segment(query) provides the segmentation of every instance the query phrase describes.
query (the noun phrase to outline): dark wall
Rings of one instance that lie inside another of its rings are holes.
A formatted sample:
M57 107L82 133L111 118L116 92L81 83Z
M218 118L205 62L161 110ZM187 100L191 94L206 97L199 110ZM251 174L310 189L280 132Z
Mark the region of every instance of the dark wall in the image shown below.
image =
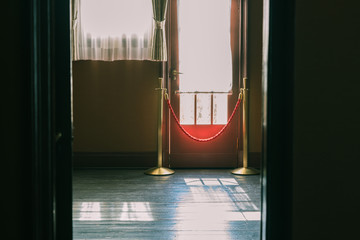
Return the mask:
M359 68L360 44L359 33L360 19L358 13L358 6L352 2L331 0L332 1L296 1L295 11L295 61L294 82L293 177L293 240L308 239L353 239L358 233L357 221L353 221L359 213L359 201L358 195L359 184L358 173L360 157L360 114L359 93L360 85Z
M74 123L74 152L156 152L156 145L157 124L156 126L157 108L157 89L160 63L147 61L116 61L112 62L94 61L75 61L73 64L73 89Z
M1 118L2 152L0 157L2 164L2 170L1 179L3 188L2 195L1 211L5 224L2 228L1 236L5 239L24 239L31 234L30 213L31 215L31 201L23 202L24 199L31 199L31 170L30 111L30 106L29 102L30 98L29 90L30 84L30 46L29 37L30 33L29 24L29 4L19 0L5 2L3 6L5 10L1 15L1 28L4 35L2 38L3 50L2 48L1 75Z

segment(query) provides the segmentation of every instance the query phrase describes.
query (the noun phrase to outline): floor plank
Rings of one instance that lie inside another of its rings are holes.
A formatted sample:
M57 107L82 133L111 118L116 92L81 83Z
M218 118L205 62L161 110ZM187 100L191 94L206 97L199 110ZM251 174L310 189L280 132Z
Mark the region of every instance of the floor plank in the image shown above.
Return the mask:
M260 176L239 176L233 175L227 170L177 170L174 175L161 177L145 175L142 170L101 169L103 170L75 170L73 180L73 227L75 240L89 239L129 239L133 240L158 239L184 239L188 240L197 239L207 239L226 240L231 239L260 240Z

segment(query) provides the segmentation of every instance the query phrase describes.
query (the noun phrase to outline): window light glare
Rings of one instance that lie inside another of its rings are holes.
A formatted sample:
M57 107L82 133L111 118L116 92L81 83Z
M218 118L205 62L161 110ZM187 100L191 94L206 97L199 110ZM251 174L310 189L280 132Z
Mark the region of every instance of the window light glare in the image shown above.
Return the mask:
M193 186L197 186L195 185L201 186L205 185L210 186L217 186L221 185L228 186L226 185L233 186L237 186L235 189L239 190L239 192L244 192L244 191L239 185L237 181L233 178L184 178L184 181L186 185Z
M183 73L179 78L179 90L182 92L229 92L232 88L232 59L230 41L230 26L231 0L182 0L178 2L178 25L179 47L179 71ZM211 94L198 94L196 101L196 125L204 125L217 124L222 125L227 123L227 95L215 97L213 107L210 99ZM180 124L195 124L192 115L194 105L184 101L180 100ZM203 10L206 5L206 11ZM213 108L213 113L210 112Z
M90 33L93 37L101 37L116 36L121 37L122 34L128 35L146 32L151 29L152 21L152 3L148 0L133 0L129 1L119 0L84 0L81 5L81 13L82 25L84 32Z
M194 97L196 95L192 94L181 94L180 97L180 123L184 125L190 125L195 123L194 116L194 104L195 106Z
M183 0L178 2L179 45L179 71L183 73L180 78L180 91L227 91L231 90L232 84L232 61L230 45L230 18L231 0L199 0L195 1L191 0ZM206 11L203 10L206 5ZM201 11L201 17L198 16Z
M82 202L79 204L74 202L74 208L76 205L80 205L80 213L78 218L74 217L75 220L84 221L106 221L110 220L125 221L154 221L152 210L149 202L121 202L117 203L101 202ZM104 215L100 213L102 208L111 208L111 214Z
M225 94L214 94L213 97L213 124L226 124L228 119L227 118L228 111L227 106L227 102L228 96Z
M199 125L207 125L211 124L211 94L199 94L197 95L196 96L197 99L196 104L197 102L196 111L196 124Z

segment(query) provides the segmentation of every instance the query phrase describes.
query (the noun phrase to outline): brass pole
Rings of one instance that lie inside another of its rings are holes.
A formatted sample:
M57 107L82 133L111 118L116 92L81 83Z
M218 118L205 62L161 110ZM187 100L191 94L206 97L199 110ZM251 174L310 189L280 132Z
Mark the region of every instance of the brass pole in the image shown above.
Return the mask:
M160 176L169 175L174 173L174 170L169 169L162 166L163 160L163 152L162 148L163 144L162 138L163 140L163 133L162 129L163 121L163 103L164 93L166 90L163 86L163 78L159 78L159 86L160 87L155 90L159 90L159 94L158 101L159 102L158 109L157 130L157 157L158 161L157 163L157 167L152 168L145 171L145 174L152 175Z
M248 149L249 151L248 136L249 127L248 120L248 93L249 89L247 87L247 78L243 78L243 88L240 89L240 94L242 95L243 111L243 162L243 166L244 167L235 169L230 173L238 175L254 175L259 174L259 171L255 169L249 168L248 167Z
M164 90L162 87L162 80L163 79L159 78L160 84L160 92L158 101L159 101L157 124L157 142L158 160L157 167L160 168L162 167L162 159L163 161L162 154L162 132L163 114L163 102Z

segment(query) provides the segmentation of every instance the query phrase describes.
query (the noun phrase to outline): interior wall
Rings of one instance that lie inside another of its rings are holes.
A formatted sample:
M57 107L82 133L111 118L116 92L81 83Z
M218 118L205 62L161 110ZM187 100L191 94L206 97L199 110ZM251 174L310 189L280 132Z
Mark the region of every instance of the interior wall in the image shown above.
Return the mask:
M308 239L354 239L358 234L358 225L356 220L359 210L358 192L358 174L360 155L360 117L359 92L360 86L359 75L360 55L359 32L360 20L358 13L358 7L353 2L333 0L329 1L296 1L295 14L295 82L294 87L293 176L293 240Z
M156 91L155 91L159 69L159 63L144 61L118 61L112 62L90 61L75 61L73 65L74 123L74 152L156 152ZM249 1L249 25L248 76L250 81L249 118L249 144L250 152L261 153L261 69L262 59L261 55L262 43L262 0ZM250 156L261 158L259 154Z
M147 61L116 61L112 62L94 61L75 61L73 64L73 88L74 134L74 152L156 152L156 141L157 127L156 123L157 109L157 89L160 63Z

